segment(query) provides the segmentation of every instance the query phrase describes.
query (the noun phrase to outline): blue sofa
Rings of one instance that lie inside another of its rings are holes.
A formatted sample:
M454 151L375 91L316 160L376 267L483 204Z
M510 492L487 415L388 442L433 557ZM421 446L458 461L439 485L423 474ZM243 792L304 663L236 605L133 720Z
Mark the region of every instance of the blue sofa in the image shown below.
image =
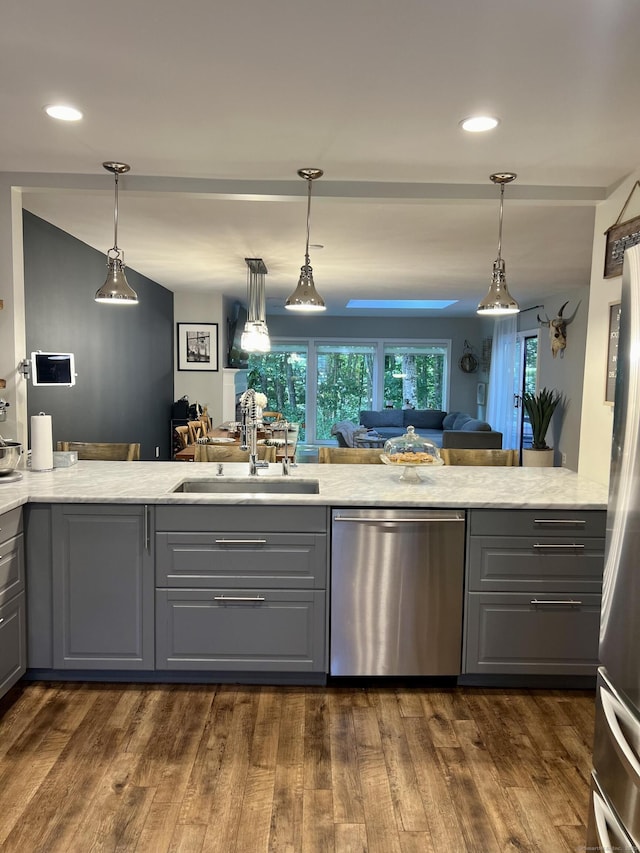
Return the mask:
M368 430L374 431L387 439L404 434L409 425L413 426L416 433L430 440L438 447L485 448L502 448L502 433L492 429L488 423L463 412L446 412L438 410L402 409L385 409L380 411L370 410L360 411L360 425Z

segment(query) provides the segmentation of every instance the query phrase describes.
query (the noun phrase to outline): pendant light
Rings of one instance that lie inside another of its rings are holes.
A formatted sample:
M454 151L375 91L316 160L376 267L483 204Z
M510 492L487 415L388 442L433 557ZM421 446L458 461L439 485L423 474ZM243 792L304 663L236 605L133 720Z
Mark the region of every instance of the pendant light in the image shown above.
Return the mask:
M107 253L107 261L108 271L106 280L100 289L96 292L95 301L101 303L113 305L138 305L138 298L136 293L127 282L124 270L124 253L118 248L117 241L118 215L118 176L129 171L131 167L127 164L109 161L102 164L105 169L114 174L115 184L114 227L114 245Z
M313 279L313 271L310 265L309 251L310 217L312 182L323 175L323 170L315 168L298 169L297 174L308 182L308 194L305 263L301 268L301 274L296 288L285 302L285 308L291 310L302 312L314 312L326 310L325 303L321 296L317 293Z
M509 293L506 280L505 263L501 256L504 187L518 176L514 173L502 172L490 175L490 179L496 184L500 185L499 235L498 244L498 255L493 265L492 277L488 293L478 306L477 313L486 316L498 316L518 313L520 309L518 304Z
M248 268L247 275L247 287L248 317L241 338L241 349L247 352L269 352L271 348L266 319L265 281L264 276L268 272L263 260L259 258L244 258Z

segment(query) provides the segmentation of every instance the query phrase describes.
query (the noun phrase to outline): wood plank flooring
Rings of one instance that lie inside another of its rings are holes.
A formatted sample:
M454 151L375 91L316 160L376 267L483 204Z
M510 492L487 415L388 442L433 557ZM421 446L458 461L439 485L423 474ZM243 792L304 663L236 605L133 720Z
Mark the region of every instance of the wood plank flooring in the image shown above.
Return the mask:
M594 708L594 692L423 687L280 687L225 685L162 685L33 683L16 686L0 703L0 852L10 853L84 853L107 850L122 853L281 853L489 853L507 851L574 852L585 844Z

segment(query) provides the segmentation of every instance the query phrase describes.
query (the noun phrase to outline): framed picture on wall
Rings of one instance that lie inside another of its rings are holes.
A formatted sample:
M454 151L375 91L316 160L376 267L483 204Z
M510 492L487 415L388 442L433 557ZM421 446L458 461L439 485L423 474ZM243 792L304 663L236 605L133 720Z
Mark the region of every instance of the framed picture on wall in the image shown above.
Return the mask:
M177 323L177 370L182 371L218 371L218 323L201 323Z

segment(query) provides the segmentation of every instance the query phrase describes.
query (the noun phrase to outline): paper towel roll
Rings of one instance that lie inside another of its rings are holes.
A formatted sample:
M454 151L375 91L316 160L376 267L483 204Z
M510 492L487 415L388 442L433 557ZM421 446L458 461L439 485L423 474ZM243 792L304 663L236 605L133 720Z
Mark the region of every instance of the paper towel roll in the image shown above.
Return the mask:
M40 413L31 417L31 471L48 471L53 469L52 417L44 413Z

